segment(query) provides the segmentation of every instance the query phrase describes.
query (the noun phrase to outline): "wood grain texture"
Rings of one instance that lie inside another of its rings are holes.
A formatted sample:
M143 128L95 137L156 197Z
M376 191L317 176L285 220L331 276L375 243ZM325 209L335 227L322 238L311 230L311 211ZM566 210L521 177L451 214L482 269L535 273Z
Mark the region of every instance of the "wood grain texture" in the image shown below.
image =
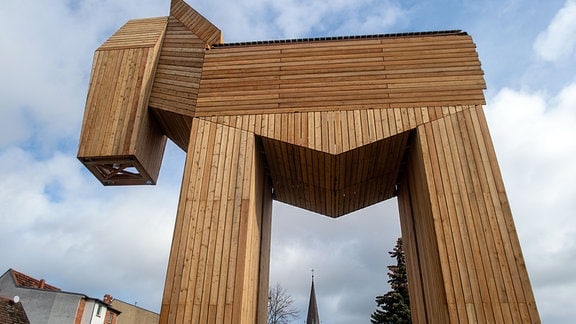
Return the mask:
M377 142L413 129L425 123L474 107L470 105L456 105L452 106L418 107L350 110L303 112L274 114L256 114L232 116L223 115L199 118L252 132L260 136L333 155L337 155L346 152ZM237 119L246 119L245 123L237 125ZM280 127L275 127L276 122Z
M165 145L166 138L154 118L148 114L148 97L150 92L167 19L155 18L153 19L141 19L128 22L95 52L90 84L80 139L78 157L101 182L106 185L139 184L154 184L158 176Z
M458 112L468 109L474 106L456 106L452 107L433 107L382 109L350 111L324 111L318 112L201 117L212 122L246 130L262 137L265 153L272 177L275 195L274 199L299 207L333 217L338 217L393 197L399 176L401 162L406 148L409 131L422 124Z
M401 187L399 198L403 236L410 238L406 257L411 260L408 269L411 294L415 300L414 309L418 315L417 322L486 323L540 323L525 266L516 235L509 207L481 106L473 108L420 126L417 130L406 176Z
M333 155L265 138L262 138L264 151L270 170L276 200L325 215L333 217L338 217L393 197L395 193L395 187L400 167L401 159L389 159L390 156L402 156L406 148L408 133L399 135L337 155Z
M166 135L183 150L187 149L190 131L191 118L194 116L197 96L202 69L206 44L177 19L172 16L168 18L168 23L156 71L150 96L149 105L153 110L160 122Z
M265 323L270 254L271 203L274 199L335 218L398 195L402 231L405 242L412 312L414 323L536 323L540 321L482 107L485 82L472 38L461 31L223 44L220 30L181 0L171 0L170 17L132 20L96 50L77 157L106 185L139 184L156 182L167 136L187 153L183 182L161 310L161 323Z
M468 35L460 34L359 39L312 41L259 45L246 45L215 47L206 53L200 90L197 103L197 116L205 116L224 114L242 114L285 113L332 110L352 110L453 105L482 104L484 100L482 92L485 86L474 44Z
M264 168L254 135L248 132L194 118L192 125L193 132L188 152L178 214L164 295L160 323L227 323L256 322L257 318L265 318L263 311L268 300L260 293L260 287L267 287L270 244L271 188L264 175Z
M182 0L171 0L170 15L176 18L205 43L209 45L222 43L223 39L221 31L208 20Z
M97 49L100 51L118 49L132 49L142 47L146 48L155 47L163 36L166 25L167 17L161 17L157 18L146 18L130 20L109 38Z

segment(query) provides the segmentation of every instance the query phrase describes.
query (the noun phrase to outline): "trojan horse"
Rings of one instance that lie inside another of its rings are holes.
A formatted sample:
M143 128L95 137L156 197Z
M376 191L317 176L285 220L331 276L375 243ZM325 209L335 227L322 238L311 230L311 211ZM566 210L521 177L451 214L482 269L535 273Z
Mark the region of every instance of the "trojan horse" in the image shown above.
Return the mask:
M405 246L413 323L536 323L540 321L483 110L485 82L474 43L469 35L459 30L429 32L232 43L223 42L221 31L182 0L172 0L169 17L130 20L95 51L77 158L105 185L139 185L156 183L167 138L187 153L182 185L161 310L160 323L265 323L268 286L272 199L335 218L395 196L398 200L402 234Z

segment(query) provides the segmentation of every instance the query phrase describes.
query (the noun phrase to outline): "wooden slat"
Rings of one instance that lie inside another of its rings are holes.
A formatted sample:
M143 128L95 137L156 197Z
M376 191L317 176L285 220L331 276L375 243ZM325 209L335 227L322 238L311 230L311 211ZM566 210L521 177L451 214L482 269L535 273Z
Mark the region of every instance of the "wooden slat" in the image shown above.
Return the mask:
M486 152L495 185L496 192L501 206L501 227L503 232L507 234L506 238L507 257L510 263L517 266L511 269L515 289L521 316L523 322L530 321L535 322L539 321L539 316L534 302L532 289L529 281L518 238L514 233L516 232L504 186L503 179L497 161L496 156L482 107L476 107L475 111L470 111L478 129L480 129L483 136L483 141L486 148Z
M182 0L172 0L171 3L170 14L181 22L191 31L203 41L204 43L209 45L214 44L218 44L223 41L221 31L199 13Z
M91 85L87 100L78 156L104 185L154 184L158 176L166 140L156 121L147 113L147 105L166 22L165 18L130 21L96 51L92 70ZM135 44L131 38L146 39L143 43ZM119 171L118 165L129 172Z
M168 23L162 49L158 60L158 64L149 103L150 107L156 108L159 112L166 111L188 116L194 116L198 91L204 58L204 43L193 33L187 30L185 26L174 17L170 17ZM176 133L172 130L166 129L165 133ZM186 137L187 134L182 134L178 137Z
M261 255L269 253L269 247L262 251L261 240L267 240L269 246L269 235L261 231L270 229L269 223L263 227L263 222L269 222L270 206L264 208L265 200L264 190L267 190L263 173L263 164L257 160L254 137L249 133L220 124L194 119L192 127L194 131L185 169L185 174L189 181L181 197L172 255L168 274L181 274L166 284L161 322L173 321L190 323L239 322L243 319L251 318L253 323L258 314L256 304L268 301L259 297L260 280L268 280L259 274L266 270L261 267ZM264 210L269 214L263 215Z
M269 114L249 115L242 118L252 118L255 122L249 125L256 135L272 138L291 144L297 145L331 154L340 154L367 144L373 143L415 128L429 121L438 119L437 115L429 116L428 110L436 111L435 107L417 108L373 109L351 111L325 111L312 113L276 114ZM447 116L456 112L466 110L473 106L455 106L445 112ZM232 118L216 118L215 122L232 126ZM273 122L269 126L268 119L284 126L273 131ZM438 107L440 117L444 116L442 108ZM212 120L210 116L202 119ZM248 126L244 130L249 131Z
M415 135L414 140L423 144L413 146L408 159L409 166L401 185L398 198L403 242L405 247L410 296L410 301L412 312L412 322L417 323L449 323L449 318L443 277L442 264L447 264L447 260L441 259L445 254L438 253L446 248L441 236L437 236L434 231L438 229L439 223L433 217L433 209L437 206L436 201L431 195L436 193L427 190L427 170L430 165L426 166L426 161L424 157L428 155L428 149L427 140L420 131L423 127Z
M477 322L534 323L540 322L483 112L485 82L473 41L464 33L450 33L256 43L210 46L222 41L220 30L181 0L172 0L170 17L129 21L96 51L78 156L102 182L120 166L138 169L139 174L120 177L124 184L156 181L167 134L188 155L161 313L161 323L220 323L263 322L266 314L272 187L275 199L336 218L399 194L402 229L406 245L414 322Z
M262 46L252 45L215 48L207 53L198 101L198 116L223 113L258 114L265 110L280 113L311 110L318 111L353 109L426 106L435 105L484 104L482 92L485 86L474 45L469 37L464 35L442 35L433 37L414 37L306 42L285 44L273 44Z
M468 109L454 106L435 109L436 113L446 115L419 127L407 175L407 187L400 195L402 230L406 237L415 237L417 246L438 246L438 255L430 260L430 250L425 254L419 253L420 248L411 246L409 250L419 258L410 263L409 277L418 282L411 289L411 295L420 296L413 308L420 314L420 322L446 322L447 318L436 310L446 307L449 323L474 322L538 323L539 319L534 307L529 306L527 300L533 300L517 239L509 234L514 232L510 213L500 176L497 168L481 106ZM434 300L441 300L440 294L445 294L445 305L434 305ZM441 273L442 279L429 277L425 274L437 275ZM440 265L441 270L434 271L434 264ZM427 310L422 311L423 304Z
M407 143L408 133L387 139L338 155L329 154L280 141L267 138L263 138L263 146L273 181L277 200L333 217L337 217L370 205L394 195L394 188L400 167L400 161L392 157L402 156Z
M150 47L155 46L162 35L167 22L167 17L162 17L158 18L150 18L130 20L116 32L104 43L97 50L125 49L127 48Z

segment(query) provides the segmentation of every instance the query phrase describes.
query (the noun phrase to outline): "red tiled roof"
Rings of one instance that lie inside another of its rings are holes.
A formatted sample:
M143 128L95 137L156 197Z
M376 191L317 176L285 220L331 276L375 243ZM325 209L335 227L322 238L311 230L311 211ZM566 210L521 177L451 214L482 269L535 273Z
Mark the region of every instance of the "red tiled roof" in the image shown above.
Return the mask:
M60 291L61 289L51 285L45 283L44 278L39 280L17 271L13 269L10 269L10 273L11 272L16 285L17 287L34 288L55 291Z
M25 311L21 303L15 303L13 300L6 298L0 296L0 323L23 324L28 324L30 323Z

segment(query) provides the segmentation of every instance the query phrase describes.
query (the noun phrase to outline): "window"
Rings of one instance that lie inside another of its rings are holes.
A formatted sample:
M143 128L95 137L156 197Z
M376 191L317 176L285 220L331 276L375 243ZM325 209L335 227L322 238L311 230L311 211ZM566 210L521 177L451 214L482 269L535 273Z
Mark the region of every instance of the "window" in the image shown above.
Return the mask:
M102 312L102 308L103 308L101 304L97 303L96 316L100 317Z

